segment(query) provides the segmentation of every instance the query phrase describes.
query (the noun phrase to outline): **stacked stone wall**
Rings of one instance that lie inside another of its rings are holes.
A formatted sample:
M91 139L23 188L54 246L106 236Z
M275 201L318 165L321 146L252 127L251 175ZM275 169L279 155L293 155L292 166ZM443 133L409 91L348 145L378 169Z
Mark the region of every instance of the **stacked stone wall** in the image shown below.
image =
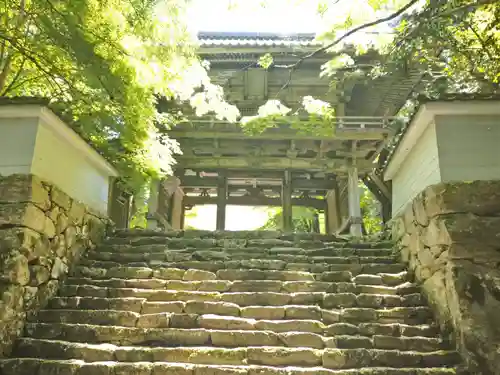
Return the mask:
M491 374L500 374L500 181L476 181L433 185L426 189L399 215L393 219L392 227L394 239L398 241L398 250L403 261L408 264L415 277L421 284L425 295L437 314L441 327L453 339L472 373Z
M33 175L13 175L0 178L0 356L9 355L14 339L21 334L26 320L32 314L45 307L49 299L55 295L61 283L72 267L87 249L93 248L104 235L108 221L100 214L94 212L84 205L73 199L57 188Z

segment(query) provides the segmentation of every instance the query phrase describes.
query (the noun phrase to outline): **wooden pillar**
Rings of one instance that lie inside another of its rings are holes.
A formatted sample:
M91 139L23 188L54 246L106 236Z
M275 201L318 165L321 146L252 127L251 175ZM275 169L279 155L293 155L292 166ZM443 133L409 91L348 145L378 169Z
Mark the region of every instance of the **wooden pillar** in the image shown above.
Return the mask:
M326 195L326 205L325 216L327 225L326 226L326 234L334 234L340 227L342 223L342 220L340 212L339 193L336 182L334 188L328 191Z
M149 192L148 205L148 211L146 216L147 222L147 229L158 229L158 220L157 216L158 204L160 184L160 180L153 180L150 184Z
M350 234L355 237L362 237L362 219L360 203L360 196L358 184L359 182L357 169L355 165L351 165L348 169L348 202L349 208L350 230Z
M324 217L324 232L325 234L329 234L329 223L328 212L327 205L325 202Z
M226 215L227 195L227 179L225 175L219 172L219 178L217 190L217 213L216 226L216 230L222 231L225 230Z
M283 226L283 230L286 232L293 232L292 211L292 191L291 176L291 172L287 170L284 175L282 187L282 204Z
M180 229L183 230L184 230L185 226L185 220L186 210L184 204L182 206L181 224Z
M183 229L183 216L184 206L183 202L184 198L184 193L181 187L177 187L175 191L172 196L171 203L172 204L171 211L171 225L173 230L179 230Z
M321 232L320 227L319 215L318 212L315 212L313 217L312 224L312 232L315 233L319 233Z

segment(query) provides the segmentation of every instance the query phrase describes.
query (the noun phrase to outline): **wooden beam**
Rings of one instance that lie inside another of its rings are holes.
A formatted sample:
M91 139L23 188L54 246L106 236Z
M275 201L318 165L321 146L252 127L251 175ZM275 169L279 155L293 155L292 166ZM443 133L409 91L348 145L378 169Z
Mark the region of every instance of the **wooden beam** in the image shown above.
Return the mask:
M246 206L272 206L277 207L281 206L281 198L258 197L243 196L239 197L227 197L227 205ZM292 198L292 206L310 207L322 210L325 208L325 199L305 198ZM193 205L213 205L217 204L217 197L211 196L186 196L184 199L184 204L188 206Z
M335 173L347 173L347 168L345 160L341 159L290 158L274 157L219 157L221 158L207 157L180 156L176 158L178 165L185 169L242 169L265 170L280 170L321 171ZM367 172L373 168L373 163L366 160L360 159L357 165L359 170Z
M392 203L392 193L391 189L377 174L372 172L373 173L369 173L368 177L370 178L380 191L386 198L388 200Z
M328 141L343 140L383 140L390 134L390 130L386 128L381 128L337 129L334 136L326 136L303 134L298 134L295 132L266 132L254 135L248 135L240 131L216 131L188 129L182 130L178 128L168 132L169 137L175 139L187 138L196 139L209 139L213 138L222 139L239 139L272 140L324 140Z
M284 232L293 232L292 207L292 192L291 177L291 173L289 170L285 170L284 175L282 187L282 195L281 193L282 206L283 228Z
M291 183L292 185L292 189L303 190L328 190L332 185L333 181L322 179L292 179ZM185 176L181 178L181 185L184 187L217 187L218 183L218 177L207 177ZM228 181L229 186L233 188L245 188L251 185L238 184L234 184ZM267 186L265 182L259 183L258 178L254 178L257 180L257 186L265 188L267 187L272 188L277 186L268 184ZM229 179L231 178L231 174L227 173Z
M321 151L316 147L298 145L295 149L285 149L286 144L278 145L275 142L267 144L263 143L257 150L253 145L245 145L243 139L236 144L217 146L206 144L202 144L190 139L179 139L178 141L184 156L195 156L201 154L205 157L212 156L218 156L229 155L233 156L237 155L241 156L252 155L257 151L260 157L268 157L277 156L281 153L282 157L291 157L299 152L312 151L320 158L324 157L325 151ZM376 147L360 149L354 152L341 149L341 144L336 147L331 147L326 151L334 151L336 156L340 158L366 158L371 152L375 152Z
M227 180L224 174L220 174L218 178L217 195L217 208L216 229L220 231L225 230L226 214L227 194Z
M386 223L391 219L392 213L392 202L381 192L379 188L367 174L362 180L366 186L376 198L380 203L382 207L381 214L383 222Z

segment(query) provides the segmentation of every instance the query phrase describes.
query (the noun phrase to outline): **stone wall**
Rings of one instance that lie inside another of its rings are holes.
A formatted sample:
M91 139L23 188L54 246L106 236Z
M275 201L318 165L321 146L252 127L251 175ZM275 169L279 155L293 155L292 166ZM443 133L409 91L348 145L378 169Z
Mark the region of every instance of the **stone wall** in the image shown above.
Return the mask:
M46 305L49 299L56 294L59 286L71 267L86 250L95 246L105 232L108 221L82 204L72 199L62 191L32 175L11 175L6 177L0 177L0 330L0 356L9 355L13 341L22 331L27 317Z
M456 343L468 366L471 373L490 374L500 374L500 181L476 181L433 185L419 194L392 223L393 237L398 241L400 254L403 261L408 263L410 269L421 284L427 298L436 311L441 327Z

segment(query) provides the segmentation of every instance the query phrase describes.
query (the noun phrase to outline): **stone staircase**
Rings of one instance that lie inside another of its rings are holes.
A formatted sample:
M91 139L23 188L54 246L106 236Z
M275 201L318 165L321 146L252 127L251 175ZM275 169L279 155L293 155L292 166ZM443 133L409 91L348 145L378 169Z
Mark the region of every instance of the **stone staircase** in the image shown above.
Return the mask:
M433 375L456 374L461 358L440 337L431 313L418 289L410 280L403 264L396 262L389 243L351 244L320 235L283 235L273 232L245 232L219 233L197 231L166 234L144 231L121 231L80 262L55 298L26 325L24 337L17 340L12 357L0 361L0 375L231 375L384 374Z

